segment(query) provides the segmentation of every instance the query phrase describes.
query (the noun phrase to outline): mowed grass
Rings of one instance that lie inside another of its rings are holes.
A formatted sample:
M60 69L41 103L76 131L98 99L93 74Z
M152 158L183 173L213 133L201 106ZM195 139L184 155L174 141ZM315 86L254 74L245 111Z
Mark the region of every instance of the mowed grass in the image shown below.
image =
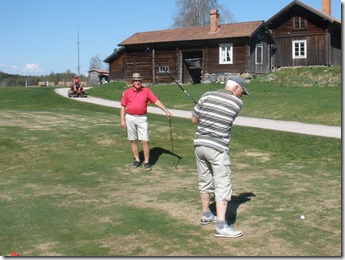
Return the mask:
M200 206L192 141L196 129L189 120L176 118L172 120L172 143L170 137L169 123L165 116L149 115L153 171L145 172L143 168L131 169L132 156L125 132L120 126L119 109L105 107L89 104L58 96L53 89L37 88L0 88L0 255L8 255L13 251L23 256L338 256L342 255L341 238L341 140L235 126L232 134L231 149L233 192L233 199L229 206L228 221L236 228L244 231L244 236L237 239L222 239L214 237L214 225L200 226ZM193 103L182 95L186 104ZM305 214L305 221L300 220L300 214ZM173 102L163 98L164 103Z
M247 86L250 96L243 96L244 104L240 116L292 121L316 124L321 124L333 126L341 126L341 74L340 67L311 67L309 68L285 68L271 74L264 74L250 81ZM177 84L170 85L153 85L149 86L168 108L187 110L192 110L194 106L194 102L183 92ZM113 100L120 101L123 91L128 86L123 82L115 82L94 87L90 91L91 95ZM204 92L223 88L225 84L215 83L209 84L181 85L185 90L196 102Z

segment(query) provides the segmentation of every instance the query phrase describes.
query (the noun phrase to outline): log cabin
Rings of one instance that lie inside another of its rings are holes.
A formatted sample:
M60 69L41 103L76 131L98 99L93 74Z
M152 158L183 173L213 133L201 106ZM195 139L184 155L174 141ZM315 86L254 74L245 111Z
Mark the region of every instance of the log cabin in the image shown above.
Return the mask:
M192 83L224 81L233 74L250 73L263 73L271 71L271 51L274 40L264 21L260 21L224 24L219 24L219 15L217 10L210 10L210 25L198 27L172 29L138 33L133 35L119 44L120 48L104 60L109 64L110 79L117 81L123 80L129 81L133 72L139 72L143 77L145 83L154 84L170 83L175 80L180 83Z
M331 0L322 0L323 11L321 11L309 6L298 0L294 0L266 22L259 21L223 24L219 24L219 15L217 10L210 10L210 25L197 27L182 28L136 33L120 43L118 48L103 61L109 64L109 80L129 82L133 72L138 72L144 77L144 83L153 84L171 83L175 81L181 83L197 83L224 82L235 73L249 79L252 75L266 73L283 66L337 65L341 65L341 22L331 16Z
M298 0L295 0L288 5L268 20L266 24L273 34L275 42L272 58L272 66L275 68L291 66L308 66L323 65L327 66L332 65L341 66L341 21L338 20L331 16L331 0L322 0L322 11L316 9Z

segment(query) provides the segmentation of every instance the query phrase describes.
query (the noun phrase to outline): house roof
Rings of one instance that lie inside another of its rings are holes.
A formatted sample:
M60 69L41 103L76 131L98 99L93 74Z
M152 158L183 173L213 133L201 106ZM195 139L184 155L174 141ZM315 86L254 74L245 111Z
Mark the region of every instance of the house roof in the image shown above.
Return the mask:
M88 71L89 73L94 71L95 72L100 73L98 74L107 76L109 75L109 71L107 70L93 69L92 69Z
M210 25L197 27L178 28L172 29L163 30L146 32L136 33L130 37L118 44L120 46L139 44L158 43L172 42L185 41L202 40L219 39L227 38L250 37L259 27L264 25L264 21L255 21L253 22L247 22L224 24L220 24L217 32L210 32Z
M331 16L324 12L314 8L298 0L294 0L284 8L269 19L266 23L268 24L270 23L294 6L297 5L298 5L315 14L332 23L336 22L337 23L342 23L339 20Z
M116 49L115 48L114 52L105 59L104 58L104 62L108 63L109 62L112 60L116 60L120 55L124 53L125 49L124 47L121 47Z

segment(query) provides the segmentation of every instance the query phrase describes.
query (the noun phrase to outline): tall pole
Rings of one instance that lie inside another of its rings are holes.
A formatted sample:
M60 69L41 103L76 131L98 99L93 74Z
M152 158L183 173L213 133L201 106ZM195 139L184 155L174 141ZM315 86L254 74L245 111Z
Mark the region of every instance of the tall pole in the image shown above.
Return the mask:
M78 72L78 76L80 76L80 62L79 47L79 25L78 27L78 31L77 29L78 33L77 43L78 51L78 68L77 66Z

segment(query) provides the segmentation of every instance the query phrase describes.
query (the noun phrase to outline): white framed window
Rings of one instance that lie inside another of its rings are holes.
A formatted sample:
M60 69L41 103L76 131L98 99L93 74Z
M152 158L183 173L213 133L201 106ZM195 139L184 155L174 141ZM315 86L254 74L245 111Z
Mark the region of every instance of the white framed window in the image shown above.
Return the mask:
M262 44L257 44L255 50L255 64L259 64L257 65L263 64L263 48Z
M169 72L169 66L159 66L159 73Z
M307 41L305 40L297 40L292 42L292 51L293 59L298 59L307 58Z
M227 43L229 44L220 44L219 47L219 64L233 64L233 44L231 43Z

